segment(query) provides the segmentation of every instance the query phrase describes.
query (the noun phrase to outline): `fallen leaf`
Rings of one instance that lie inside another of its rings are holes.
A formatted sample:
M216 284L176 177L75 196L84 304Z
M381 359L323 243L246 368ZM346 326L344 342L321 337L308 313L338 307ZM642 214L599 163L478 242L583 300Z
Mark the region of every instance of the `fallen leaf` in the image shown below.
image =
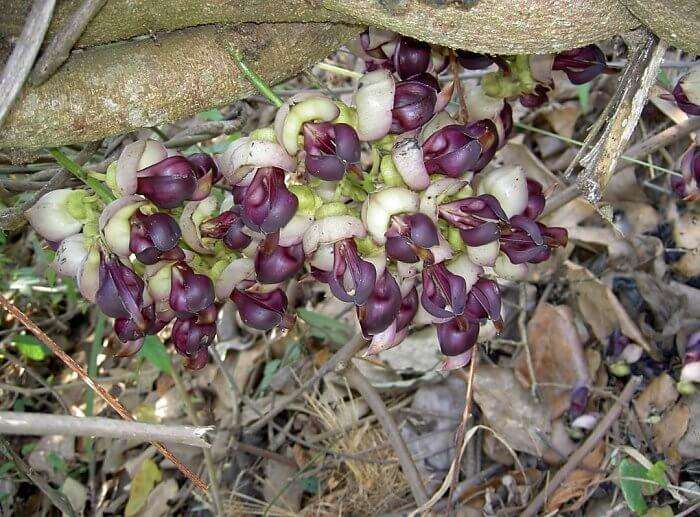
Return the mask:
M541 457L547 446L546 441L550 433L551 425L550 414L544 406L535 402L528 391L518 382L512 369L483 364L476 369L474 384L474 399L481 409L487 422L513 449Z
M690 413L689 408L681 402L673 406L670 410L665 413L661 421L652 426L652 435L654 444L657 450L666 454L667 458L673 458L679 455L677 449L678 443L688 429Z
M572 138L573 136L576 123L581 113L578 102L568 101L543 114L555 132L567 138Z
M590 325L596 338L602 343L606 343L609 335L615 330L619 330L633 341L640 345L651 357L658 358L658 353L649 343L632 320L609 287L596 278L588 269L571 262L567 262L567 276L572 290L575 294L578 308L586 322Z
M685 458L700 459L700 392L688 397L684 397L683 401L686 405L689 411L689 418L686 432L679 442L678 447L681 456Z
M639 418L642 422L646 422L650 417L655 415L660 416L675 402L678 396L674 380L666 373L662 373L651 381L643 391L633 402L635 410Z
M149 459L145 459L131 481L130 495L124 513L125 517L130 517L136 515L146 505L149 495L155 486L162 478L162 474L160 470L153 460Z
M298 469L282 463L267 460L265 463L265 476L263 488L264 499L274 507L287 509L296 512L300 510L303 493L303 486L300 480L294 478L298 473Z
M655 208L647 203L622 201L615 203L615 208L623 211L625 218L623 232L627 237L653 232L659 225L661 221L660 215Z
M568 306L555 306L544 302L538 307L528 325L527 331L531 357L536 382L548 384L561 384L573 386L577 384L590 384L590 379L583 346L575 324L573 311ZM566 412L570 404L570 390L543 385L540 389L543 397L548 406L552 419L556 419ZM515 364L517 378L525 387L529 387L531 382L526 353L522 351L519 355Z
M67 498L76 514L81 515L84 510L87 498L87 488L81 483L68 475L60 489L60 490Z
M594 490L598 485L598 481L604 477L604 473L601 469L605 454L605 444L602 440L582 461L580 467L573 471L552 494L547 502L546 509L547 512L552 512L558 509L567 502L573 499L579 499L564 510L568 511L573 511L578 509L585 501L585 497L588 493L589 489Z
M47 473L50 479L59 484L63 482L67 473L62 470L57 470L52 463L52 458L56 457L66 462L71 461L75 456L75 438L56 435L42 437L38 442L36 446L29 455L28 460L29 465L37 471Z
M159 483L151 492L148 497L145 508L140 513L140 517L162 517L168 514L169 510L168 501L174 499L178 493L178 483L172 478L164 482Z
M649 201L641 185L636 176L635 167L624 167L614 174L606 188L603 196L603 200L612 203L623 201L639 202L644 203Z

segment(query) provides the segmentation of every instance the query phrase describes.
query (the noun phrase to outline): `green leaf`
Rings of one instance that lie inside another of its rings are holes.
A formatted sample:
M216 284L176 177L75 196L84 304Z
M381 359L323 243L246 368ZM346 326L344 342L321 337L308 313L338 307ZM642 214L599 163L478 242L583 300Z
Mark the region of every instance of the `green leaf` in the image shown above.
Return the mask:
M52 468L57 471L64 472L67 470L67 465L64 459L53 451L52 451L47 454L47 459Z
M668 486L668 481L665 474L667 469L665 462L661 461L657 461L652 467L647 470L645 477L650 480L664 487Z
M220 113L219 109L214 108L214 109L207 110L199 113L199 116L207 120L212 121L219 121L224 119L223 115Z
M577 86L577 91L581 109L583 113L587 113L590 107L589 100L590 91L592 82L588 82Z
M258 389L258 393L261 394L266 390L270 383L274 375L280 367L282 361L279 359L275 359L266 363L263 374L263 377L259 385Z
M151 492L156 484L162 479L162 474L160 470L153 460L149 459L145 459L134 476L131 483L129 499L125 509L124 517L130 517L137 514L145 505Z
M352 330L344 323L338 320L307 309L298 309L297 314L306 322L310 325L311 334L316 337L325 341L329 341L339 345L345 344L352 337Z
M665 88L670 91L673 87L671 81L663 68L659 68L658 74L657 77L658 82Z
M0 246L4 245L7 241L6 234L4 230L0 229Z
M315 495L319 494L321 491L321 483L319 479L315 476L306 477L301 479L301 484L304 491L310 494Z
M29 454L36 448L37 444L37 442L30 442L25 444L21 447L20 452L22 456L25 456Z
M164 345L158 337L153 335L150 335L145 337L143 345L139 352L139 355L155 366L159 370L164 373L170 374L172 371L172 366L171 359Z
M15 463L11 461L7 462L5 462L1 464L0 465L0 476L2 476L6 474L10 471L15 467Z
M642 492L642 483L638 479L646 479L647 469L637 463L627 459L623 459L620 464L619 468L620 482L620 487L622 491L629 508L638 515L643 515L647 509L647 505ZM625 479L627 478L637 478L637 479Z
M44 344L37 340L34 336L25 334L18 334L13 340L13 344L17 349L21 356L32 361L42 361L52 354Z

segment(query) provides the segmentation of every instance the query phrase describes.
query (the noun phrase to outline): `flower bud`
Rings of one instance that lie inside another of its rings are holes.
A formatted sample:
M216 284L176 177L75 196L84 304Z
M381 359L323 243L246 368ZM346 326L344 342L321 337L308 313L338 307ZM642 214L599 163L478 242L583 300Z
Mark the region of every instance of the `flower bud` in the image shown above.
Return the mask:
M477 53L466 50L457 50L456 53L458 63L464 68L470 70L483 70L494 64L494 60L492 57L485 54Z
M61 241L56 253L53 263L53 268L59 275L71 277L76 277L80 269L81 264L86 260L89 253L89 243L84 234L80 233L67 237Z
M391 73L385 70L377 70L366 74L360 79L355 97L355 101L358 117L357 134L361 141L368 141L377 140L385 136L390 130L392 123L392 110L394 106L395 84Z
M267 284L276 284L287 280L293 277L302 269L304 258L303 248L301 242L290 246L283 246L279 245L279 233L273 233L268 235L260 244L254 262L257 279L260 283Z
M528 205L528 186L524 170L521 166L513 166L511 167L502 167L494 169L485 174L481 175L479 179L478 194L489 194L495 197L508 218L524 212Z
M196 201L205 199L209 194L213 185L221 179L221 174L215 161L209 154L201 153L196 153L187 157L187 159L193 167L197 181L197 186L195 191L189 199Z
M673 90L673 96L679 108L683 111L690 115L696 116L700 116L700 66L696 66L687 74L682 77Z
M407 189L399 187L391 187L370 194L365 201L362 207L362 220L368 232L376 243L380 244L384 244L386 240L385 234L388 228L391 216L406 212L410 213L419 211L420 199L418 194Z
M235 289L231 296L232 301L235 303L242 321L247 325L255 329L264 331L269 330L283 322L283 320L287 307L287 298L283 290L279 289L265 292L258 292L251 288L247 289Z
M392 217L392 223L386 233L387 240L386 245L387 256L392 259L410 263L418 262L420 250L428 249L439 244L438 231L432 220L424 214L420 213L404 214Z
M481 120L465 126L456 124L443 127L427 138L423 144L424 161L428 172L443 174L455 178L461 177L468 171L478 172L491 160L499 144L497 128L491 120Z
M100 216L99 222L99 226L105 241L111 251L121 257L129 257L132 252L130 247L131 233L131 218L146 202L142 197L134 195L130 196L119 198L107 205Z
M587 405L590 391L588 386L584 384L585 385L579 385L573 389L570 396L569 417L575 419L583 415Z
M25 214L30 224L39 235L49 241L58 242L81 231L83 222L74 216L75 211L70 209L69 205L78 203L88 194L84 191L68 189L58 189L44 194Z
M114 167L108 170L108 183L110 186L119 197L132 195L137 192L137 172L147 168L166 159L168 155L167 149L159 142L151 139L145 140L138 140L125 146L120 155Z
M402 35L398 40L392 58L395 71L404 80L428 71L431 65L431 48L429 44Z
M181 236L180 226L170 215L163 213L158 213L147 215L138 210L131 217L130 251L134 253L137 259L144 264L154 264L161 260L184 260L185 256L183 251L177 245Z
M285 176L283 170L275 167L259 168L246 192L246 196L242 202L242 218L245 225L253 231L265 233L272 233L277 231L287 224L295 214L298 203L297 198L287 188L284 182Z
M564 71L571 82L576 85L583 84L589 82L602 73L606 72L606 59L600 48L595 45L587 45L587 46L558 53L555 57L551 69Z
M404 184L414 191L424 191L430 184L430 178L425 166L423 158L423 152L417 138L402 138L397 140L392 149L392 154L391 161L394 169L400 176L400 183ZM381 171L383 176L387 175L390 176L392 171ZM382 167L380 164L380 171Z
M358 318L364 336L368 338L381 332L388 328L394 322L401 305L402 299L399 287L396 281L389 271L385 269L382 275L379 276L370 295L364 303L356 308Z
M465 317L458 316L452 318L445 322L437 324L437 335L441 352L448 358L442 366L443 370L455 369L460 368L469 363L473 352L473 348L477 341L479 332L479 324L468 321Z
M137 172L137 187L136 192L143 195L160 208L167 209L178 207L187 200L191 199L197 190L198 182L194 166L184 156L172 156Z
M395 87L392 114L392 120L390 129L391 133L397 134L416 129L425 124L433 116L437 100L437 94L436 89L420 81L412 80L398 83Z
M275 128L279 141L290 155L294 156L299 150L298 137L302 129L303 124L307 122L328 122L336 118L340 112L338 106L330 99L320 94L311 94L302 99L291 99L279 109L275 119Z
M359 164L360 158L360 144L357 134L353 128L346 124L333 124L328 122L314 123L306 123L302 127L304 138L304 148L306 152L305 162L308 173L327 181L336 181L341 180L347 171L349 166Z
M201 236L216 239L222 239L224 245L230 249L239 250L246 248L251 242L252 238L245 231L245 225L242 219L240 206L236 206L228 210L215 217L206 220L201 223L199 228Z

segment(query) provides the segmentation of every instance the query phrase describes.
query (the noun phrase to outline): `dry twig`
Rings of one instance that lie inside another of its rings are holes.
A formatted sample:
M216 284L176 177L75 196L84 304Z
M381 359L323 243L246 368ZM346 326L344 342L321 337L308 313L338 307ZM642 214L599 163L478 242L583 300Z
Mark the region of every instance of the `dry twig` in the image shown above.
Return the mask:
M78 8L56 31L32 71L30 81L34 86L38 86L48 79L68 58L71 50L89 22L99 11L107 0L84 0Z
M534 517L547 499L576 468L604 436L608 430L617 420L634 395L636 389L642 380L638 377L632 377L627 383L618 400L605 415L587 438L550 480L543 489L530 503L521 515L525 517Z
M87 373L86 369L65 352L58 344L39 328L36 324L8 299L0 295L0 305L15 318L19 321L56 355L60 360L74 372L99 396L125 420L134 421L133 415L114 397L102 386L94 381ZM163 456L169 460L202 491L207 492L208 487L201 478L186 466L162 443L155 441L153 445Z
M12 53L6 63L0 78L0 91L2 95L0 99L0 127L27 78L49 25L55 5L55 0L35 0L28 15L20 37L16 43Z

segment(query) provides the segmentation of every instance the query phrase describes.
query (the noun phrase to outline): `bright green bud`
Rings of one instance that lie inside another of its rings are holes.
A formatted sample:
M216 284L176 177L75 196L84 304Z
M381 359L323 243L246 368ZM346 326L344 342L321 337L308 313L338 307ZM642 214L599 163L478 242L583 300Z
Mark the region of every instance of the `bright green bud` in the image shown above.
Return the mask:
M378 245L374 242L370 236L367 236L363 238L354 238L357 247L360 254L367 257L375 255L379 253L383 250L383 247Z
M69 214L76 219L81 221L85 221L89 219L93 213L93 211L90 205L90 195L84 190L74 190L68 197L66 203L66 208Z
M447 236L446 238L453 251L460 252L465 250L465 245L462 239L458 229L450 226L447 230Z
M329 216L344 215L348 215L348 207L344 203L340 202L329 202L317 208L314 215L315 219L319 220Z
M112 161L108 166L106 172L106 178L105 182L111 191L116 194L118 191L116 180L117 161Z
M276 135L273 126L268 126L266 127L258 128L250 133L250 138L254 140L266 141L268 142L277 143Z
M357 112L355 108L350 107L341 101L334 101L339 110L339 115L331 123L342 123L347 124L356 129L358 120Z
M387 186L398 187L405 187L406 185L398 172L391 156L386 154L381 160L380 165L380 175L384 184Z
M229 265L230 261L221 259L223 260L219 260L213 265L208 273L208 275L211 279L215 281L224 269Z
M376 141L374 145L382 151L387 152L391 152L394 144L396 140L396 135L389 134Z
M689 396L694 394L698 391L694 383L690 381L685 380L677 382L677 391L682 395Z
M318 208L322 205L323 201L315 193L312 189L304 185L292 185L287 188L298 198L298 204L297 213L312 216Z
M609 366L609 370L614 376L619 377L627 377L630 373L630 368L629 364L624 361L619 361L614 363Z

